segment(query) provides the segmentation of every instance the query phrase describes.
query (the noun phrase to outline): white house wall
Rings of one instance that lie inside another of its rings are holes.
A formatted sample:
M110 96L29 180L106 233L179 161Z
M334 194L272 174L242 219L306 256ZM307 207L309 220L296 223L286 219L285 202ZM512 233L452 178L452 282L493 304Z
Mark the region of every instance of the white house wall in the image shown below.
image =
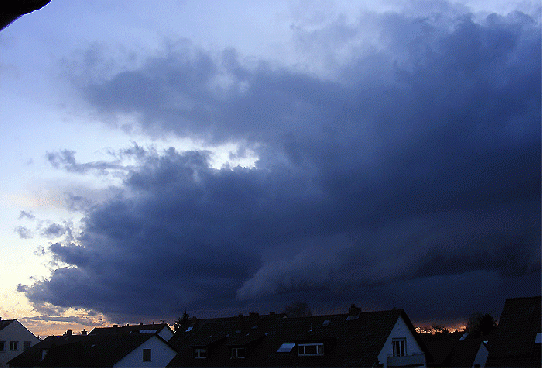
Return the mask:
M488 355L488 351L484 343L481 343L480 347L477 353L473 363L473 367L477 366L477 364L480 368L484 368L487 360Z
M5 346L3 351L0 351L0 367L7 367L7 362L14 358L20 354L24 351L24 341L30 341L30 346L32 346L39 342L39 339L36 337L19 322L15 320L1 330L0 331L0 341L5 341ZM18 341L18 349L15 351L10 351L10 341Z
M406 354L409 355L423 354L424 353L418 344L415 338L405 322L402 317L399 317L396 323L386 341L383 348L380 353L378 357L379 363L383 364L385 368L387 368L387 357L393 355L392 338L406 338Z
M115 368L119 368L123 367L127 368L132 367L166 367L169 362L175 357L176 353L173 349L162 340L155 336L153 336L131 352L113 366ZM151 361L143 362L143 349L151 349Z

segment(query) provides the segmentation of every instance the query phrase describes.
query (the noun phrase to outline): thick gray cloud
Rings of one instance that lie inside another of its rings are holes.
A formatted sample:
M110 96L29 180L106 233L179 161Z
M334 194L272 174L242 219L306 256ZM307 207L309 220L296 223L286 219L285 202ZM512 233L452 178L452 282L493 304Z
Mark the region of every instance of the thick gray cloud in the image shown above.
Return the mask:
M23 226L17 226L14 231L18 234L21 239L31 239L33 236L32 232L27 227Z
M498 312L505 298L540 292L540 27L534 20L518 12L505 17L491 15L478 24L468 16L413 18L398 14L372 15L372 21L379 26L381 46L370 53L352 47L346 58L328 57L336 73L328 79L259 62L249 67L232 48L224 51L219 58L185 44L149 61L141 67L86 86L83 95L103 114L134 113L143 130L203 138L209 142L241 141L260 155L255 169L211 169L208 152L147 152L136 145L125 153L138 156L139 165L128 168L123 187L114 198L86 210L82 235L76 243L56 243L49 248L57 260L71 266L57 269L50 278L23 289L32 302L47 301L60 307L79 306L118 316L174 317L184 309L260 307L305 298L312 305L332 308L354 302L373 308L405 307L412 318L460 318L480 309ZM363 33L363 24L347 26L339 20L327 28L298 35L310 52L318 52L317 42L336 39L349 45ZM49 156L52 164L81 174L96 164L78 164L70 150Z
M26 219L32 220L36 218L35 217L31 212L25 211L20 211L19 220L27 218Z
M51 165L56 168L62 168L69 172L83 174L92 171L105 175L109 173L109 171L117 171L123 169L122 165L118 162L114 162L100 161L84 163L82 164L75 161L75 151L64 150L59 152L49 152L46 154L46 158Z

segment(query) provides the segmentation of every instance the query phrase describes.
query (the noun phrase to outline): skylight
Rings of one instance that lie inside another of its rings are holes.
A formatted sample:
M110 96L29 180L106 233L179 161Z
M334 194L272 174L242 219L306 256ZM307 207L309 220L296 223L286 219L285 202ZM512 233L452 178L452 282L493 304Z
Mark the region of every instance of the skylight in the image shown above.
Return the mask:
M279 348L277 351L279 353L287 353L291 352L291 350L295 347L295 343L283 343Z

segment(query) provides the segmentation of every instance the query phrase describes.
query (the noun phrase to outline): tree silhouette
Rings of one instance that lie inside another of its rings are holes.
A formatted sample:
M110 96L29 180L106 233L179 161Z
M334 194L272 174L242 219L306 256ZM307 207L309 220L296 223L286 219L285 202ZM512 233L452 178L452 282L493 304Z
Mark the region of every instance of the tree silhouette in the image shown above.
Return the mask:
M476 312L470 315L468 322L466 330L469 334L469 336L476 337L488 335L497 325L496 320L489 314L485 314L485 315L480 312Z
M312 315L312 313L307 303L305 302L297 301L285 307L284 312L282 313L286 314L286 316L290 318L301 317L307 317Z
M180 316L174 323L174 332L183 331L185 331L189 326L189 316L185 309L181 318Z

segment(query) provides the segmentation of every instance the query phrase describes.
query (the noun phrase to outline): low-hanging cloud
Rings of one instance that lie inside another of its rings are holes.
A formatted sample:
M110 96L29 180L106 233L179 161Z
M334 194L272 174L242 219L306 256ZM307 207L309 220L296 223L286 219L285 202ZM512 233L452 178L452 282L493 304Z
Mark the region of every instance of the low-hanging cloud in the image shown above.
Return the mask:
M48 250L68 267L57 269L50 278L23 289L31 301L46 301L62 307L79 306L112 315L174 316L185 308L236 308L251 303L303 295L313 303L333 304L331 298L392 306L416 308L404 287L427 287L435 279L440 283L435 293L455 307L447 317L463 316L488 305L467 294L457 306L458 289L468 275L476 275L495 295L521 281L526 294L540 292L540 29L536 21L519 12L505 16L491 15L478 24L465 14L436 22L432 19L392 14L370 16L379 27L381 45L370 53L355 44L345 58L329 62L335 68L332 79L270 65L264 61L248 67L233 48L224 51L219 58L187 44L150 59L141 68L113 75L110 79L86 85L82 92L89 103L103 114L135 114L142 129L205 139L210 143L243 141L260 156L255 168L212 169L208 152L179 152L174 149L147 155L136 145L126 153L139 154L139 164L127 169L123 185L113 198L86 210L82 234L76 242L55 243ZM339 37L344 45L361 37L362 24L345 26L338 21L311 35L305 31L298 42ZM79 173L95 166L78 164L69 150L49 156L53 165ZM440 316L440 303L419 305L414 317ZM468 277L468 290L476 290L477 280Z

